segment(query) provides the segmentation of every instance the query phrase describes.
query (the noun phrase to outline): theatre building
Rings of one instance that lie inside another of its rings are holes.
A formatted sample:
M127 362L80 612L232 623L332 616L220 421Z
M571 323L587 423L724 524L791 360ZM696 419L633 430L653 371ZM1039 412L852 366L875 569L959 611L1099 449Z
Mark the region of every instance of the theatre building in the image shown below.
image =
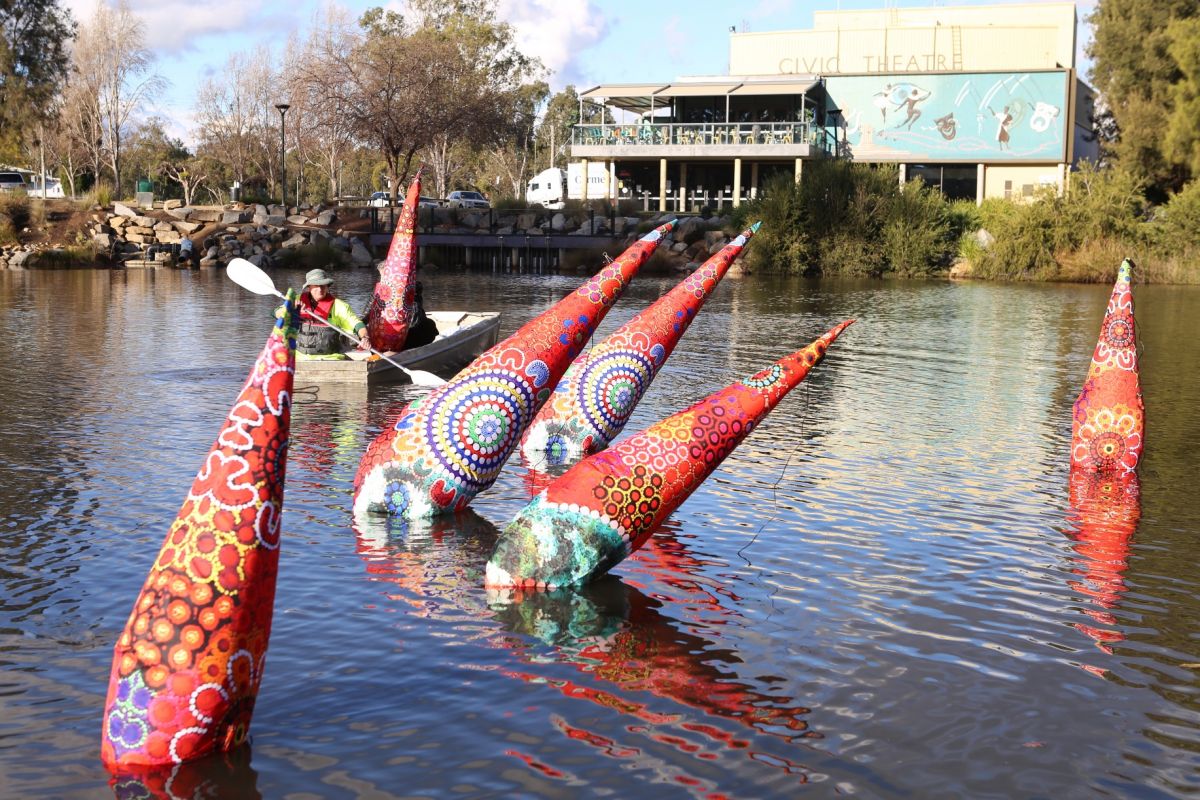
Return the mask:
M571 158L585 162L589 175L603 174L603 194L611 198L631 194L664 211L752 199L772 174L785 172L802 181L805 163L835 156L861 162L898 164L902 181L918 176L952 198L1024 197L1047 185L1062 190L1071 164L1098 157L1093 129L1093 91L1075 75L1077 16L1074 3L1029 4L815 12L812 30L730 33L729 75L597 86L581 93L581 101L604 105L608 113L577 125L572 132Z

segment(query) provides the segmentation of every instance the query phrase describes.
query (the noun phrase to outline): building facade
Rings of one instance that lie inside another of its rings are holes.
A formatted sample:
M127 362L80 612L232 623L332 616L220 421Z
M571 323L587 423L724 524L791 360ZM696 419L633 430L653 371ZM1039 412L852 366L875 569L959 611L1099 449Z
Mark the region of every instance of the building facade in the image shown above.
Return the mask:
M898 163L902 181L918 176L952 197L971 198L1029 196L1045 185L1062 189L1071 163L1098 157L1093 131L1093 93L1075 74L1077 16L1074 3L816 12L812 30L730 34L729 76L681 79L671 83L596 86L581 94L581 100L604 104L619 120L614 124L580 124L573 133L571 155L606 174L607 197L628 194L653 199L662 211L728 201L735 205L754 195L772 174L786 170L801 180L805 162L838 156L869 163Z

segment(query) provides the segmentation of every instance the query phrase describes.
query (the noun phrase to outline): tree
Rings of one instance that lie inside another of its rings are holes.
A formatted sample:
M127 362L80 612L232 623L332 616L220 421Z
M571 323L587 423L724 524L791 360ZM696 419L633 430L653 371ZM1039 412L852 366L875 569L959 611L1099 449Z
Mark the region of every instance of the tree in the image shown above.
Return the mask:
M76 26L69 12L59 6L57 0L3 0L0 4L0 159L14 156L22 133L31 129L34 123L48 119L51 115L53 100L63 90L69 66L68 43L75 33Z
M589 100L582 103L582 119L580 114L581 104L575 86L569 85L549 99L537 132L537 156L540 164L544 163L548 167L565 167L574 126L586 121L605 124L613 124L615 118L607 107Z
M198 151L226 165L230 178L245 186L258 181L268 193L275 184L279 161L279 115L273 106L286 98L278 96L276 71L271 67L268 50L261 48L252 54L233 53L228 57L224 72L207 80L198 91L196 117L200 132Z
M539 81L522 86L515 94L517 105L512 119L506 127L503 138L485 152L485 162L489 175L496 174L496 181L492 184L501 194L516 198L523 195L526 182L531 173L535 152L535 131L538 109L542 107L549 93L549 86L544 82Z
M154 56L145 45L145 25L130 9L126 0L121 0L115 8L99 2L91 20L80 30L74 54L75 67L89 96L83 99L89 112L99 117L89 123L99 126L100 139L97 145L113 175L115 195L122 197L121 174L122 142L132 118L144 103L154 98L166 85L165 79L151 71Z
M1171 161L1185 166L1192 177L1200 176L1200 18L1174 19L1168 27L1167 33L1169 38L1168 52L1180 70L1180 80L1170 87L1172 106L1168 120L1164 144L1165 156Z
M513 117L516 91L539 68L537 63L516 51L510 26L497 22L491 0L454 0L442 4L431 0L414 0L410 5L414 15L412 23L395 13L375 7L360 18L360 33L347 49L329 47L305 67L304 80L324 105L340 108L357 140L376 148L386 163L390 188L395 191L408 180L416 154L435 145L442 136L476 147L493 143Z
M1195 19L1198 11L1197 0L1100 0L1089 20L1093 26L1093 38L1088 54L1093 58L1092 79L1111 113L1120 135L1110 146L1113 159L1137 176L1146 179L1154 199L1164 199L1168 191L1178 190L1190 177L1186 162L1167 154L1164 137L1174 112L1173 87L1181 81L1183 74L1171 50L1174 37L1188 34L1187 30L1171 27L1171 21Z
M344 9L332 5L326 8L324 17L315 19L309 38L302 46L290 45L285 61L285 73L288 77L288 91L292 105L290 112L297 122L294 126L297 156L304 162L317 168L329 185L325 197L336 197L339 192L339 181L346 156L354 145L354 132L341 108L329 102L333 93L321 90L313 76L307 76L305 65L316 62L324 52L348 52L355 35ZM326 76L325 81L346 77L335 73Z

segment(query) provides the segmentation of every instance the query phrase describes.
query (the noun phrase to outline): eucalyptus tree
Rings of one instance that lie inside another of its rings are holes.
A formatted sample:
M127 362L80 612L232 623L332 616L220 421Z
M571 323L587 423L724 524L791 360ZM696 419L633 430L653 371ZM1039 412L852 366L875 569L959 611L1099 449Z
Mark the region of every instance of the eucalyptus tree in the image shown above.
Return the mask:
M355 143L355 133L348 119L334 99L347 91L331 92L327 90L330 82L347 79L344 73L311 73L310 65L319 63L324 53L349 51L354 38L354 25L343 8L330 5L316 18L307 40L302 43L289 42L283 71L287 97L291 105L287 115L295 122L289 126L294 133L295 151L300 162L315 167L329 187L325 196L336 197L345 162Z
M127 0L121 0L114 8L99 2L92 16L80 29L73 53L74 66L90 96L86 98L87 106L98 115L97 125L101 136L97 146L113 176L116 197L122 197L121 173L122 143L135 114L167 86L165 79L153 71L154 56L146 46L145 23L131 11Z
M308 82L323 98L323 104L342 112L358 140L375 148L386 162L389 183L394 191L407 181L419 153L429 150L444 136L477 148L499 141L517 106L517 91L538 70L538 63L520 53L515 47L511 27L496 20L494 3L489 0L414 0L408 5L413 19L375 7L360 18L360 29L346 46L327 47L305 68Z
M64 89L69 67L68 45L77 28L69 12L55 0L0 0L0 161L12 158L17 154L21 138L34 129L37 122L46 120L52 115L54 98Z
M223 72L207 79L198 90L195 114L198 142L197 151L223 164L228 178L247 187L258 183L266 193L275 185L280 155L278 131L280 120L274 105L282 99L278 97L279 78L270 61L269 52L263 47L250 53L234 52L228 56Z

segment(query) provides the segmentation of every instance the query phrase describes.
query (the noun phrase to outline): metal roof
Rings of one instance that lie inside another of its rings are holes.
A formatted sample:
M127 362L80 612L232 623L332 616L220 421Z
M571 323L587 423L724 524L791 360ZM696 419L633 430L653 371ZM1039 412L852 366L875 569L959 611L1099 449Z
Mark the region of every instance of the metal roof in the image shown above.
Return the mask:
M820 78L806 77L802 79L780 80L753 80L733 79L726 81L680 82L665 84L608 84L596 86L580 94L580 99L601 101L606 105L637 113L642 113L668 104L658 100L676 97L695 97L737 95L742 96L794 94L803 94L820 84Z
M801 80L775 81L745 81L728 93L734 95L765 95L804 94L821 82L817 79L805 79Z

